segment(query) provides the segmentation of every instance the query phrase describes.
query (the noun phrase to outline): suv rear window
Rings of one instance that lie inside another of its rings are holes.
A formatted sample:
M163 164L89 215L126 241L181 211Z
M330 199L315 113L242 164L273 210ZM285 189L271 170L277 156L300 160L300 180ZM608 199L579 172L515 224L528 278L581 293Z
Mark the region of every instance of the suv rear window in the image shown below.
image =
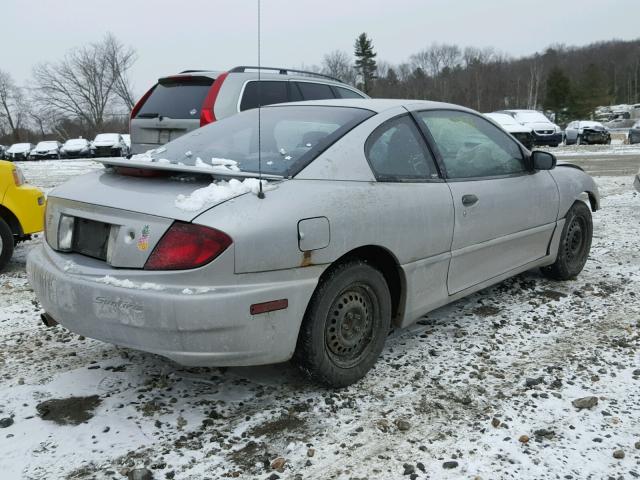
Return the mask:
M288 102L287 81L251 81L246 84L240 106L241 111L252 109L257 107L279 103L284 103ZM258 100L261 95L262 101Z
M159 116L177 119L199 119L204 100L214 80L206 77L184 78L161 79L147 100L137 113L136 118L154 118Z

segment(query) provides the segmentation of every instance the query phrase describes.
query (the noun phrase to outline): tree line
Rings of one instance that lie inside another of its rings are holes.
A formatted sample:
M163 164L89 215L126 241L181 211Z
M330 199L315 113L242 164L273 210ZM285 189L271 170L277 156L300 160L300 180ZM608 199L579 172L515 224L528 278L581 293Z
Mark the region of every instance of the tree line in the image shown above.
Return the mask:
M389 98L427 99L460 104L482 112L511 108L526 108L553 112L561 125L573 119L589 119L597 106L626 103L640 103L640 40L600 42L580 47L553 44L542 53L514 58L491 47L461 47L453 44L433 43L412 54L403 62L395 64L377 58L373 41L365 32L356 38L352 53L338 49L323 56L321 64L305 68L333 76L362 89L372 97ZM136 50L123 44L109 32L100 41L70 50L60 61L40 63L34 67L31 81L25 86L16 85L9 73L0 69L0 143L10 143L48 137L53 138L90 137L103 130L126 131L128 115L136 100L128 75L137 58Z
M341 78L362 89L372 97L426 99L460 104L482 112L489 112L502 109L525 108L553 112L560 124L575 119L589 119L597 106L640 103L640 40L600 42L581 47L571 47L564 45L553 45L543 52L519 58L513 58L491 47L481 48L435 43L409 56L407 60L399 64L377 61L372 40L364 32L355 41L353 61L345 51L335 51L325 56L319 69L324 73Z
M136 59L136 51L122 44L114 35L107 33L100 41L69 50L60 61L40 63L33 68L32 78L27 86L18 86L8 72L0 70L0 142L9 143L46 138L66 139L81 136L92 138L95 134L105 130L126 131L129 113L135 102L135 97L128 74Z

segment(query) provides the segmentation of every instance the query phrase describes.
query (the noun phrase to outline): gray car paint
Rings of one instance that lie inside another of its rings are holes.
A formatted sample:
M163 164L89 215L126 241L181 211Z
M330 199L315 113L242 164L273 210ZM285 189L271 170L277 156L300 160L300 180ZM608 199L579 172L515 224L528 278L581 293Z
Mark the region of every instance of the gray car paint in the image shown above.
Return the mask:
M359 247L373 246L392 255L401 278L401 301L394 324L407 326L430 310L530 268L554 263L567 209L587 191L598 208L598 190L591 177L576 169L559 167L549 172L533 172L513 178L488 179L470 182L447 182L440 180L411 183L376 182L364 156L363 142L380 123L405 111L444 108L472 111L455 106L430 102L355 100L307 102L311 104L365 107L379 113L351 131L292 179L279 181L263 200L249 193L190 214L174 207L176 194L187 194L202 185L165 180L122 177L109 170L89 175L54 190L49 197L51 215L82 209L81 215L107 215L124 228L154 221L159 235L174 218L217 228L232 236L234 244L209 265L190 271L158 272L112 266L80 255L56 252L48 245L34 248L28 259L29 279L44 309L63 325L86 336L161 354L187 365L247 365L285 361L293 354L302 317L322 273L333 263ZM289 299L289 309L253 316L249 314L249 305L281 298ZM119 287L96 282L105 276L160 285L164 290ZM460 209L460 195L471 190L481 198L475 209ZM152 249L151 243L147 252L131 259L137 266ZM194 295L184 293L185 287L207 290Z

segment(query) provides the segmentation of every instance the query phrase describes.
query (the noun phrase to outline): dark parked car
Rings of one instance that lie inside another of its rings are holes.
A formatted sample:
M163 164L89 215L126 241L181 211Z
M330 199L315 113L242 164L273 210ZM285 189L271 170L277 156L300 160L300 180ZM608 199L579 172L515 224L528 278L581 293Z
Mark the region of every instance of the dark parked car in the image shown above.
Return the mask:
M129 148L120 134L114 133L104 133L97 135L91 145L92 154L97 157L119 157L129 155Z
M13 161L28 160L31 150L35 147L30 143L17 143L12 145L6 150L5 155L7 160Z
M640 121L637 121L632 127L629 131L628 137L629 139L629 144L633 144L640 143Z
M76 138L67 140L61 149L61 154L63 158L82 158L91 157L92 153L89 141L83 138Z
M573 121L566 126L565 133L565 144L570 145L574 144L578 145L585 144L611 144L611 137L608 129L599 122L591 121Z
M60 159L60 149L63 145L58 141L42 141L37 144L35 148L31 150L30 155L30 159L34 160L47 159Z

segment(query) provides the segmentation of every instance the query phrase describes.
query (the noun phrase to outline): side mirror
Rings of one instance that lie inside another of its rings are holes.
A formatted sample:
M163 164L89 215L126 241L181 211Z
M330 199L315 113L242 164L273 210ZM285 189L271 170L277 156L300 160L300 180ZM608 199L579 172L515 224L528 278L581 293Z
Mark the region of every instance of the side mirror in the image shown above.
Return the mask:
M555 155L549 152L540 150L534 150L531 155L532 166L534 170L551 170L556 167L557 161Z

